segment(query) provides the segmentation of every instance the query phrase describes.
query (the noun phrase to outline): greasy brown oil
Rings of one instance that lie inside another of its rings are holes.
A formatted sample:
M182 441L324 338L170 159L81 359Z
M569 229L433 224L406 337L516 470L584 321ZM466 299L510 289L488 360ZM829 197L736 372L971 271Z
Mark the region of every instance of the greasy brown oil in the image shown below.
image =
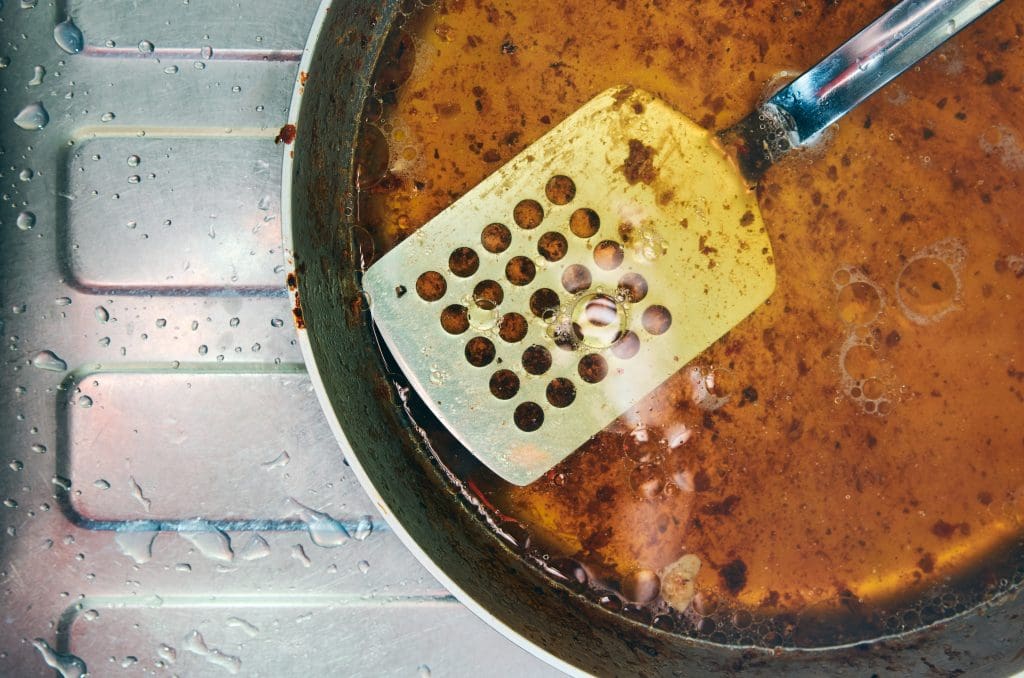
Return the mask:
M508 485L483 468L421 407L410 405L432 448L526 557L606 608L674 632L743 645L825 646L904 631L951 616L1013 587L1024 577L1024 227L1024 107L1020 107L1024 52L1024 0L1007 0L843 120L816 146L772 168L758 187L759 203L773 243L779 285L768 302L645 400L536 483L523 488ZM388 41L365 117L359 178L359 219L381 255L600 91L621 83L648 89L709 129L723 128L743 117L773 85L809 66L888 7L890 2L587 2L533 3L444 0L409 14ZM671 572L675 562L693 577L692 585Z

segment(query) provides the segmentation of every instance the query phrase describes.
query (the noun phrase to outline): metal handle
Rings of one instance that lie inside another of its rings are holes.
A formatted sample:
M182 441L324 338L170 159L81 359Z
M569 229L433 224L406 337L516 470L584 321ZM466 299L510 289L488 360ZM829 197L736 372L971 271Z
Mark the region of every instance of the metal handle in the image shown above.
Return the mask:
M853 37L820 62L774 95L743 121L721 135L737 144L741 167L749 178L754 181L774 162L791 149L805 144L872 94L1001 1L999 0L903 0ZM747 158L742 157L745 151L753 154Z
M857 34L827 57L770 98L766 104L775 106L793 120L791 140L796 147L805 143L992 7L1001 0L904 0Z

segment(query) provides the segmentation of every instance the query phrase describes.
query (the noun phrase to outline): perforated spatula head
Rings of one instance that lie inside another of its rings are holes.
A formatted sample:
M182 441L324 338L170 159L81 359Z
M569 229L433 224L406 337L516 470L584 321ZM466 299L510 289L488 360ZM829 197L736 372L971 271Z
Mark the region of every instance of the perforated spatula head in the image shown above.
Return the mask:
M775 288L771 248L755 199L732 164L704 130L648 93L622 86L601 93L367 269L363 281L377 328L412 385L443 423L479 459L508 482L530 484L622 414L758 307Z

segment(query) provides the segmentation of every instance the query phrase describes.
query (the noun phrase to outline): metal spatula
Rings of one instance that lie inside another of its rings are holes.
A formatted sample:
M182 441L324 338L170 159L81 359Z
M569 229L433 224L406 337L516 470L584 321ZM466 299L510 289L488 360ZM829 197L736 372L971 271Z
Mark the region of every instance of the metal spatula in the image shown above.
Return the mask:
M762 304L774 289L775 277L770 240L750 186L777 158L807 142L861 101L999 1L904 0L736 125L715 137L648 93L625 86L601 93L369 268L362 279L378 329L408 379L437 416L474 455L503 478L518 485L531 483L631 407Z

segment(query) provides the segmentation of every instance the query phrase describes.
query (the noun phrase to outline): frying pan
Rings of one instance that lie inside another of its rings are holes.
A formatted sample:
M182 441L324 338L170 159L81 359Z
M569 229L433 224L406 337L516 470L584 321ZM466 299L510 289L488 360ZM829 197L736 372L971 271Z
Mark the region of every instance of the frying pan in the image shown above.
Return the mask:
M479 509L458 493L446 472L427 451L394 382L401 380L382 359L357 282L365 244L356 220L355 163L361 118L384 42L404 8L394 0L325 0L318 12L300 69L289 121L279 137L285 148L284 188L285 236L293 267L289 281L299 339L314 386L343 452L373 501L411 552L462 602L511 640L569 673L652 676L721 674L864 675L895 673L906 675L1010 674L1024 666L1024 601L1012 592L952 618L913 632L850 645L810 650L727 646L689 639L654 629L603 609L524 562L511 547L484 524Z

